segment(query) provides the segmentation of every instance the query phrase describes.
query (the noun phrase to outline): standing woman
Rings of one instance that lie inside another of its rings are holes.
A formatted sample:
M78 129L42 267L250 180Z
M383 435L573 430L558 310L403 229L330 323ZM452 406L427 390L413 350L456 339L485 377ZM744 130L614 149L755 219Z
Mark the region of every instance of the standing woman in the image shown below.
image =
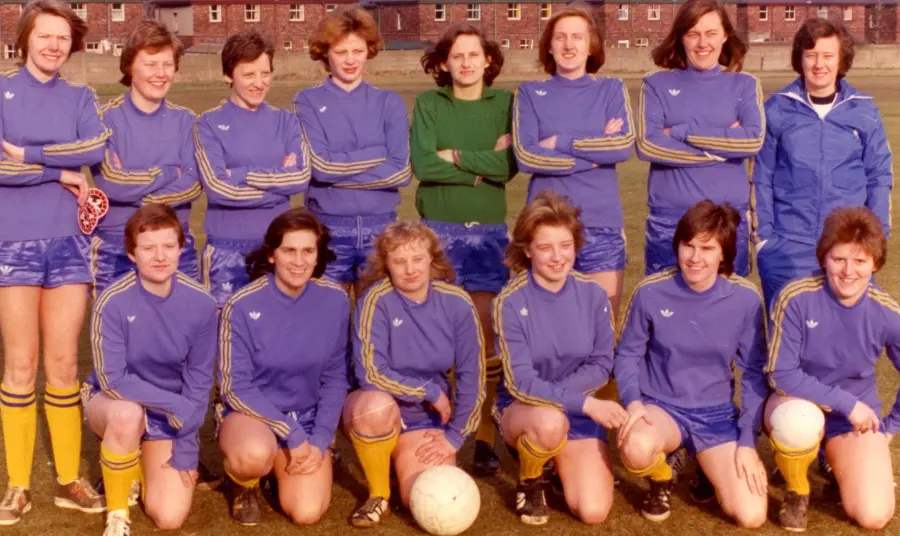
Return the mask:
M344 433L350 438L368 481L370 497L351 516L351 523L358 527L374 527L390 513L390 467L393 458L403 504L408 506L412 486L419 474L431 466L442 464L455 465L457 452L467 437L477 429L484 397L483 337L474 304L463 290L451 284L455 276L434 232L421 222L398 221L389 225L378 238L362 280L367 290L357 306L354 352L355 372L361 388L348 396L343 415ZM455 388L450 390L447 372L454 369Z
M621 79L592 76L602 67L605 57L602 37L589 8L583 5L570 5L555 14L548 22L541 37L539 55L549 79L522 83L517 90L513 127L513 141L519 170L533 174L528 191L529 202L541 191L549 189L567 197L581 209L585 232L585 245L579 252L574 268L597 281L608 294L615 317L618 313L626 257L622 206L617 183L616 164L629 159L634 141L634 131L627 89Z
M767 487L765 470L755 448L767 388L763 371L765 357L764 316L760 293L749 281L733 274L739 215L733 208L704 200L688 210L679 221L672 246L678 260L678 267L644 278L631 298L616 353L615 373L619 391L629 413L628 423L619 430L618 441L623 462L630 472L650 480L650 489L640 509L646 519L659 522L669 517L672 471L665 456L684 445L707 476L726 515L745 528L757 528L766 521ZM734 364L742 370L740 411L734 406Z
M316 523L329 507L332 490L331 446L348 388L349 327L350 315L348 296L339 285L321 278L327 263L335 257L328 248L330 238L326 227L304 209L291 209L276 217L268 227L262 246L248 256L246 265L253 283L232 295L222 312L219 353L219 386L223 403L216 406L219 445L223 453L232 517L242 525L257 525L262 515L258 483L261 478L273 472L277 482L280 507L298 526Z
M597 524L605 521L613 502L613 476L605 430L619 427L628 419L625 410L616 402L595 398L594 393L608 382L612 371L615 336L611 306L603 286L572 268L584 240L580 211L552 190L538 194L517 219L505 261L517 274L493 302L493 319L505 377L493 411L505 443L517 452L520 464L516 494L516 513L525 524L544 525L550 518L544 495L543 466L553 458L569 509L584 523Z
M765 132L761 86L754 76L740 72L747 46L738 37L725 9L715 0L689 0L680 7L670 32L664 41L653 50L653 62L664 70L647 75L643 82L639 107L637 148L639 157L651 163L648 181L648 204L650 211L646 225L645 274L649 275L675 266L677 261L672 245L674 231L682 214L700 200L709 199L716 203L727 203L738 210L742 218L738 231L734 272L742 276L749 274L748 227L746 216L750 202L750 189L745 161L760 150Z
M259 33L249 31L233 35L226 42L222 52L223 75L231 88L231 96L218 106L202 114L195 125L196 159L208 201L205 225L208 238L201 256L201 277L221 308L231 294L249 283L245 260L246 255L257 248L268 224L278 215L290 208L290 196L307 190L310 172L308 157L297 117L288 111L276 109L264 102L272 81L274 46Z
M79 474L81 450L82 416L77 377L78 339L84 318L91 275L89 259L89 238L79 231L77 209L86 202L89 184L80 167L100 162L109 133L101 123L95 91L86 86L70 83L58 74L72 52L83 50L86 25L68 5L54 0L36 0L26 5L20 17L16 46L21 67L0 74L0 136L3 154L0 160L0 324L4 353L4 370L0 394L0 412L9 483L0 506L0 525L15 525L31 507L30 480L36 431L37 414L35 389L39 347L43 347L46 382L45 407L57 476L54 504L95 514L103 510L102 500Z
M135 211L126 223L124 240L127 253L137 268L113 283L95 302L91 325L94 371L87 383L85 408L88 425L101 439L100 457L108 514L104 536L126 536L130 534L129 494L133 479L144 481L143 505L147 514L159 529L174 530L181 527L191 507L199 457L198 433L208 410L209 391L213 387L217 329L216 303L210 294L194 279L177 271L180 254L187 243L182 224L172 207L150 203Z
M109 211L99 224L92 240L92 266L95 282L94 292L97 297L106 287L132 269L134 265L124 247L124 229L128 217L144 203L160 203L174 207L182 224L186 241L178 265L179 271L198 280L197 254L189 227L189 220L192 202L200 196L201 190L194 153L193 131L195 116L190 110L171 103L165 98L173 83L183 49L182 44L162 22L146 19L138 23L127 38L120 61L121 83L130 90L110 102L101 109L104 123L111 133L104 160L92 169L97 184L111 201Z
M487 40L479 28L469 23L458 23L447 30L436 46L422 57L423 69L435 79L438 89L427 91L417 97L414 109L411 138L412 169L419 182L416 194L416 208L425 223L437 234L456 275L456 283L467 291L475 305L486 342L487 395L475 445L475 475L491 476L499 470L499 460L494 452L495 428L489 413L502 372L492 344L494 339L490 318L491 301L508 280L509 272L503 263L503 252L508 243L505 185L516 173L515 159L511 148L510 119L512 96L510 92L490 87L504 65L502 51L497 43Z
M880 113L871 96L859 92L844 79L853 64L854 41L843 25L828 20L810 19L798 31L793 41L792 66L800 77L766 101L767 136L762 149L754 162L753 184L755 201L754 224L758 266L766 302L770 303L781 288L792 279L811 276L821 271L816 256L816 244L827 213L840 206L867 206L879 217L886 235L890 233L891 190L893 185L892 158Z
M408 185L412 176L409 160L409 124L404 102L397 93L372 86L363 80L366 62L377 55L381 40L376 22L365 9L353 9L326 14L310 41L310 56L315 61L321 61L329 75L321 85L299 91L293 101L311 153L312 181L305 199L306 205L329 229L337 259L326 268L325 277L353 289L356 297L360 296L359 274L375 239L396 216L396 207L400 201L399 188Z

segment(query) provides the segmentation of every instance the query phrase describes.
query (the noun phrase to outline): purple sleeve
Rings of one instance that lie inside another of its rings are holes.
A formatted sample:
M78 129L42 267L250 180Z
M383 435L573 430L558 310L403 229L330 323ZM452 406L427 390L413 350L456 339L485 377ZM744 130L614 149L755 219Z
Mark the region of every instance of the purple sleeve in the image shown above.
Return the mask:
M374 167L356 174L347 175L335 183L335 187L351 189L394 190L410 184L412 177L410 162L409 139L409 123L406 109L401 97L396 94L391 94L387 101L387 109L384 132L386 143L386 159Z
M82 100L78 111L77 140L66 143L38 146L25 146L25 162L53 167L74 169L95 164L102 160L107 140L111 132L106 128L101 120L99 107L96 95L92 89L83 88Z
M648 346L651 336L651 324L642 304L642 287L639 286L632 296L626 309L624 323L616 351L614 371L618 392L625 408L631 403L641 399L640 380L640 371L642 363L647 357Z
M771 341L769 347L768 361L765 372L768 376L770 387L778 393L811 401L827 411L832 411L843 416L848 416L857 402L854 395L836 386L831 386L820 383L818 379L807 374L801 367L801 355L804 320L797 298L792 298L790 285L785 287L776 299L771 313L770 324Z
M633 120L629 97L624 82L616 80L620 87L617 91L613 91L607 105L605 117L607 121L615 119L622 119L624 124L621 130L614 134L605 134L605 123L599 123L595 125L597 132L589 137L577 137L570 135L559 135L557 139L557 150L572 156L581 158L600 165L609 165L627 161L631 156L635 138Z
M193 122L185 125L180 145L179 164L175 166L167 166L163 168L174 167L177 175L175 179L170 181L165 181L164 186L141 198L143 203L155 203L178 207L190 204L201 195L202 189L195 157L195 146L193 134Z
M269 208L284 202L289 197L248 186L245 181L245 177L240 178L229 176L225 160L225 153L224 149L205 119L201 116L195 124L194 135L196 154L196 161L200 174L200 178L210 204L215 205L236 208Z
M249 331L245 320L246 314L234 314L235 303L230 299L223 308L219 336L219 383L221 395L230 408L255 418L268 425L277 436L285 441L289 449L297 447L308 439L301 425L290 419L267 399L253 384L253 357L249 337Z
M314 426L309 441L311 445L317 447L323 454L333 441L341 414L343 404L350 387L347 376L350 349L349 340L350 323L349 298L343 298L341 304L341 322L338 327L338 339L328 363L321 373L317 408Z
M104 192L111 201L119 203L138 204L146 196L177 180L178 176L178 167L174 165L156 166L146 169L127 169L127 162L121 162L124 169L116 168L114 162L114 156L117 152L115 139L111 137L105 150L103 160L91 168L96 185Z
M309 152L302 134L299 122L294 114L284 111L280 112L286 138L284 142L284 154L286 158L290 154L296 155L296 165L269 168L263 167L239 167L230 169L231 180L240 183L271 193L287 196L294 195L306 191L310 179Z
M158 387L129 372L127 364L127 350L126 337L123 327L124 317L117 309L115 304L109 302L110 295L104 293L98 300L92 313L91 334L94 367L100 389L111 398L118 400L128 400L167 414L169 424L180 430L191 417L192 404L183 396Z
M312 166L311 173L313 178L318 182L331 184L339 182L376 167L383 163L388 155L388 148L384 146L372 146L349 152L343 152L331 151L327 137L320 121L320 115L301 90L297 95L294 102L295 111L299 119L306 142L309 148Z
M493 300L492 317L495 333L496 344L504 370L504 384L515 399L525 404L551 407L571 414L582 415L586 397L584 393L562 387L541 379L537 374L530 355L530 345L520 319L520 315L508 298L497 297Z
M759 79L749 79L741 90L736 118L742 125L734 128L719 128L693 124L675 125L670 132L672 137L693 147L724 158L743 158L750 157L758 153L763 144L766 129L763 105L763 93Z
M33 186L50 182L58 182L61 175L61 168L48 167L38 164L25 164L6 159L0 159L0 186L8 187L11 186Z
M764 403L769 392L764 371L766 365L764 315L761 297L757 296L745 317L744 328L738 343L737 364L742 371L741 388L741 412L738 420L739 436L739 445L754 448L763 417Z
M217 342L217 320L215 303L210 300L205 309L198 309L205 317L193 341L184 365L182 395L190 401L193 407L192 415L185 423L173 443L173 450L169 463L173 468L184 471L196 469L199 459L199 446L198 433L205 420L209 403L209 394L214 384L214 373Z
M778 137L767 127L767 134L761 150L751 162L752 173L751 178L751 187L753 203L751 203L752 213L753 239L757 244L772 237L774 221L774 205L773 180L775 169L777 164L776 157L778 150Z
M440 387L429 379L408 377L393 369L391 365L389 339L390 319L379 299L384 293L379 286L375 286L360 300L357 311L353 345L355 370L358 381L363 388L382 390L405 402L437 402L441 393Z
M891 192L893 185L892 154L887 141L884 125L879 112L876 109L866 115L871 131L867 133L863 145L863 162L867 179L867 195L865 205L876 214L882 223L886 235L890 237L891 227Z
M609 300L601 288L593 289L596 298L592 301L592 308L595 313L595 328L593 334L593 351L582 363L578 368L556 384L567 389L590 395L607 383L613 368L613 358L615 343L615 328Z
M683 167L708 166L718 163L724 159L720 157L714 157L706 152L690 146L684 142L664 133L664 128L673 126L667 124L662 101L651 84L645 78L640 94L637 141L636 145L639 158L643 160L668 166Z
M539 127L538 119L528 91L520 87L516 92L514 101L512 131L513 146L519 170L526 173L546 175L567 175L593 168L593 163L582 158L570 156L556 149L548 149L540 146ZM556 141L559 147L559 134Z
M454 372L456 384L452 416L446 428L445 437L458 451L466 438L477 430L480 421L482 404L485 396L484 339L474 304L468 299L460 297L457 301L461 304L456 315Z

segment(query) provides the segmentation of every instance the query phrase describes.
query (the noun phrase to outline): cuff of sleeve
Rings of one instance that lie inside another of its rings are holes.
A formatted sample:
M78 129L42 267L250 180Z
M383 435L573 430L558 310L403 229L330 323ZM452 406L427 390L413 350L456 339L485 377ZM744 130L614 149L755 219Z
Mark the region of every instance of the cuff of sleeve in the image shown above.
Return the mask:
M630 389L632 388L623 389L621 384L619 382L619 394L622 401L623 407L627 408L632 402L639 401L641 400L641 395L639 389Z
M741 428L739 435L738 442L738 446L744 447L755 448L757 440L757 434L754 429L747 427L749 428Z
M42 156L43 158L43 147L39 146L24 146L24 157L25 163L30 164L43 164Z
M466 438L457 431L453 429L447 428L445 430L445 436L449 443L458 451L459 451L464 442Z
M187 437L180 437L173 440L173 451L168 463L173 468L180 471L190 471L196 469L199 463L199 446L196 441L196 435L192 435Z
M326 453L327 449L331 446L333 439L326 436L322 434L313 434L309 439L310 445L318 448L323 455Z
M295 425L294 429L291 432L285 439L286 446L289 450L298 447L304 443L308 438L308 437L303 429L300 425Z
M430 403L434 404L439 400L442 392L439 386L435 382L431 382L426 385L425 390L425 400Z
M43 174L44 178L49 182L55 181L59 181L61 177L61 168L44 167Z
M681 141L685 141L687 137L688 124L680 124L672 127L670 131L670 136L675 139Z
M833 407L833 411L836 413L846 417L852 412L857 400L854 396L846 392L841 392Z
M587 397L581 393L574 392L566 395L563 401L563 408L567 414L584 415L584 404Z
M556 146L556 150L564 153L571 154L573 150L574 137L570 135L557 135Z

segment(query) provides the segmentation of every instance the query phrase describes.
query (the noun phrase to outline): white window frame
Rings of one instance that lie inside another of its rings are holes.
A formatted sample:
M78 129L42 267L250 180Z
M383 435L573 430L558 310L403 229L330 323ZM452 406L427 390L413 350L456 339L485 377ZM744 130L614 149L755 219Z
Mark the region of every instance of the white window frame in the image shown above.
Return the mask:
M843 21L852 21L853 19L853 7L851 6L844 6L843 9Z
M292 41L290 40L286 40L282 42L282 49L286 52L291 52L293 48L292 45Z
M289 22L301 22L305 21L305 6L302 4L289 4Z
M534 40L533 38L530 38L526 39L520 39L519 42L519 47L517 48L524 50L530 50L534 48Z
M100 42L85 42L85 52L87 53L102 54L102 46Z
M481 3L470 3L466 5L466 20L471 21L481 21Z
M625 21L629 20L629 6L626 4L619 4L617 11L617 21Z
M617 48L622 48L626 49L630 48L630 41L628 40L618 40L617 43Z
M87 3L71 3L70 5L73 10L83 21L87 21L88 13Z
M4 59L14 59L16 56L16 50L14 44L6 44L4 47Z
M507 20L517 21L521 20L522 8L522 3L507 3Z
M549 20L552 16L552 4L548 2L549 3L540 3L540 20Z
M787 22L792 22L796 21L796 11L795 6L789 5L791 6L785 6L785 13L784 20Z
M828 6L819 5L821 6L817 6L817 18L824 20L828 20Z
M758 20L761 21L768 21L769 19L769 13L768 6L759 6L758 11Z
M639 38L635 38L635 47L638 48L647 48L649 45L649 39L645 37L637 37Z
M329 13L333 12L337 10L337 4L326 4L325 7L325 13Z
M223 7L221 4L214 4L209 6L209 22L214 23L221 23L223 19L223 13L222 15Z
M502 39L501 42L501 48L508 49L510 48L510 39Z
M110 18L111 22L125 22L126 18L126 11L124 3L111 3L110 6ZM115 6L121 6L118 8Z
M651 4L648 8L647 16L649 21L659 21L661 18L661 4Z
M434 20L438 22L446 22L447 18L446 4L438 3L434 5Z
M260 22L260 13L261 11L260 4L244 4L244 22Z

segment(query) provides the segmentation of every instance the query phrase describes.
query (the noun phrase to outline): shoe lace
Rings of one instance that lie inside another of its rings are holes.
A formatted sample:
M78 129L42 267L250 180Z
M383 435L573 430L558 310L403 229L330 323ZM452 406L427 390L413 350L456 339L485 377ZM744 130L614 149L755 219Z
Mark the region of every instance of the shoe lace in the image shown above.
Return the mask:
M72 482L71 489L74 495L81 495L92 500L96 500L100 498L100 496L88 482L83 477Z
M110 514L107 519L107 531L113 534L120 534L126 536L130 535L130 524L123 514L117 511Z
M17 507L21 501L21 497L25 494L21 488L14 487L8 489L5 494L3 499L0 503L0 509L5 510L11 510Z
M383 513L383 499L379 497L372 497L367 500L360 509L360 514L369 517L376 516L380 517Z
M540 478L524 483L523 490L526 500L526 504L527 504L533 507L537 507L544 504L545 500L543 492L542 482Z
M659 504L668 506L671 489L668 482L652 482L652 492L650 498L650 502L654 504Z

